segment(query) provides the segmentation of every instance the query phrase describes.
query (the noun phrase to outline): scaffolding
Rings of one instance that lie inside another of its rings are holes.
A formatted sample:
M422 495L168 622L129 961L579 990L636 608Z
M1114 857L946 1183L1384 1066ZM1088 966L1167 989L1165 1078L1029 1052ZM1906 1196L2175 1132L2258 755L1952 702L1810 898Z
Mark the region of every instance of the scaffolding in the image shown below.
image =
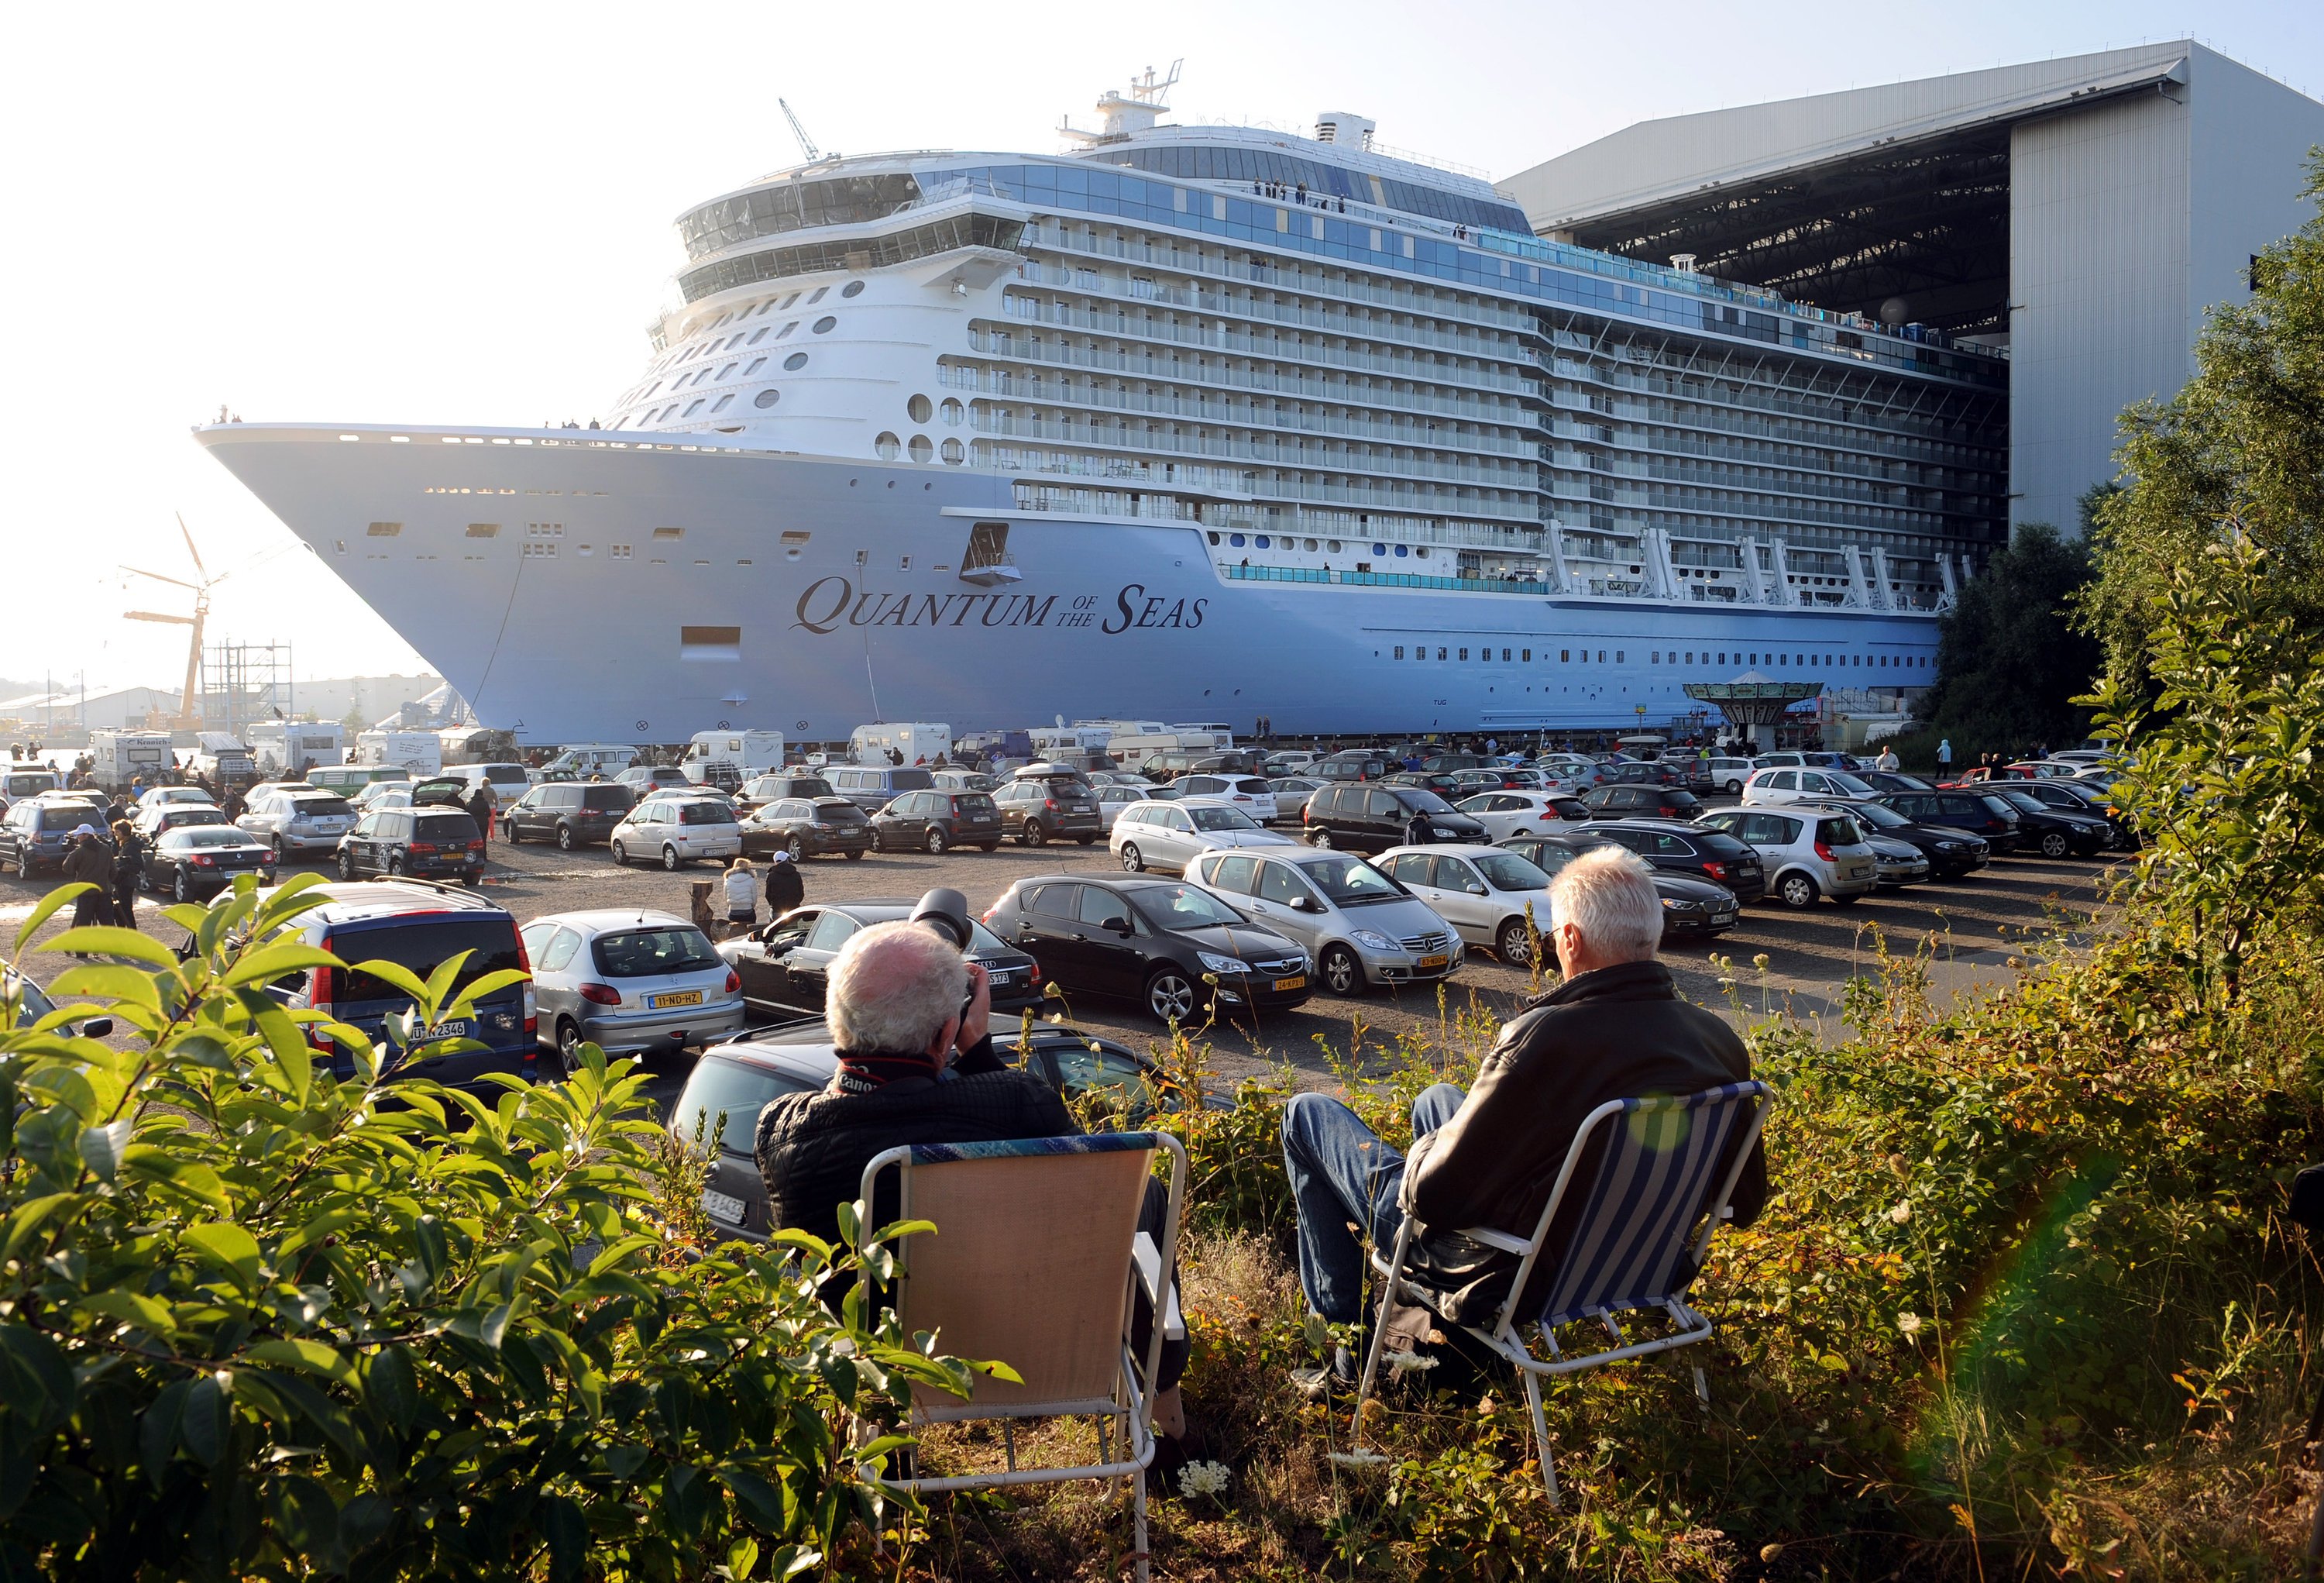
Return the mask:
M228 641L209 647L205 653L199 712L202 730L228 732L246 742L249 727L259 721L291 718L295 717L291 644L285 643L239 643Z

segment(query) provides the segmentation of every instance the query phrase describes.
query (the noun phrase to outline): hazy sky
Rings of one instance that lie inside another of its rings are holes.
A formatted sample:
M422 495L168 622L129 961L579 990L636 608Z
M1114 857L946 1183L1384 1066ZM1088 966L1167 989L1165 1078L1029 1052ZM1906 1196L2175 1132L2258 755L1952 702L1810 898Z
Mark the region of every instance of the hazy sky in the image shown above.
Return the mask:
M1507 175L1638 119L2189 35L2310 93L2324 88L2324 5L2248 0L1851 5L1267 4L982 7L888 1L835 5L23 5L11 11L0 74L5 366L0 415L9 450L0 677L172 686L182 666L183 630L124 622L124 609L180 609L180 591L119 576L117 561L177 576L189 569L171 517L181 510L217 574L212 634L294 643L301 677L415 669L419 660L186 433L225 402L247 419L528 424L598 412L644 364L645 329L679 255L669 223L679 209L798 159L775 99L787 97L825 149L1052 151L1061 113L1085 125L1098 91L1185 57L1172 118L1307 124L1327 108L1375 117L1380 140Z

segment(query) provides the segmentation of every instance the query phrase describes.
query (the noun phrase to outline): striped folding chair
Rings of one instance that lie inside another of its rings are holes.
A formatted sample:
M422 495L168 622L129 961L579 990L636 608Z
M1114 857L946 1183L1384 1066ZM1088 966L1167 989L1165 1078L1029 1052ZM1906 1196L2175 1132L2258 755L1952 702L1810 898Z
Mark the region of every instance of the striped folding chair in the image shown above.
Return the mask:
M899 1481L924 1494L1084 1478L1128 1481L1134 1490L1136 1578L1148 1578L1145 1470L1155 1454L1153 1392L1164 1340L1185 1335L1174 1292L1164 1290L1174 1265L1188 1160L1182 1142L1167 1133L1143 1132L892 1148L867 1162L860 1187L867 1210L883 1171L898 1177L897 1218L933 1221L936 1234L908 1236L898 1248L893 1301L904 1334L936 1331L943 1353L1008 1363L1022 1383L980 1377L969 1400L916 1384L910 1424L999 1420L1007 1465L987 1472ZM1017 1419L1091 1417L1099 1424L1099 1460L1084 1465L1019 1467L1012 1430ZM1160 1244L1137 1227L1155 1153L1167 1150L1173 1163ZM1141 1359L1133 1355L1131 1282L1139 1282L1155 1317Z
M1774 1098L1768 1086L1753 1080L1680 1097L1610 1100L1593 1110L1580 1126L1529 1239L1489 1227L1469 1228L1460 1235L1519 1257L1508 1295L1489 1327L1463 1326L1465 1331L1521 1372L1547 1490L1554 1508L1560 1499L1538 1381L1708 1339L1713 1326L1684 1301ZM1415 1224L1407 1216L1386 1264L1373 1252L1385 1308L1392 1290L1426 1307L1435 1295L1402 1277ZM1587 1195L1564 1255L1545 1283L1532 1280L1545 1242L1570 1191ZM1363 1409L1374 1384L1388 1326L1377 1323L1360 1384L1353 1431L1353 1459L1362 1460ZM1588 1319L1602 1323L1611 1343L1591 1352L1566 1353L1556 1338L1560 1328ZM1658 1310L1674 1328L1667 1334L1634 1341L1625 1333L1618 1314ZM1576 1180L1591 1149L1603 1143L1591 1180ZM1694 1371L1698 1394L1708 1401L1707 1383L1700 1365ZM1524 1333L1529 1328L1542 1351L1538 1356Z

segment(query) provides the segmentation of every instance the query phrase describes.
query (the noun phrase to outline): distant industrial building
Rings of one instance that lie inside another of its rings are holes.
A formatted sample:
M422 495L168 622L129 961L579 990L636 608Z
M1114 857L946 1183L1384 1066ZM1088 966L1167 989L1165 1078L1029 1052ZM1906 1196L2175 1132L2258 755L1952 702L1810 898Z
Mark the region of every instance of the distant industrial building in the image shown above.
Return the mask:
M152 719L166 721L177 712L180 695L172 690L136 687L84 694L77 690L36 693L0 700L0 720L19 721L23 727L59 736L92 729L143 728Z
M2324 142L2324 105L2202 46L2183 41L1644 122L1499 182L1539 235L1661 264L1681 257L1709 276L1775 289L1792 300L1894 325L1921 324L2009 354L2009 521L2075 525L2079 495L2113 476L2117 414L2135 401L2174 394L2188 376L2207 308L2246 299L2253 255L2312 218L2301 196L2310 151Z

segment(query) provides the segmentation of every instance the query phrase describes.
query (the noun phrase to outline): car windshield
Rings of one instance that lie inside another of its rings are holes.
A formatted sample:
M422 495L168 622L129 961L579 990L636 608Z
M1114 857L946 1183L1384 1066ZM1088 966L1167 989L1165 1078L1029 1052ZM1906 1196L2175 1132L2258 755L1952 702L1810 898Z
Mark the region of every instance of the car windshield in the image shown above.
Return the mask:
M1188 885L1140 890L1135 896L1138 910L1153 927L1167 931L1180 931L1213 926L1240 924L1245 921L1240 914L1205 893Z
M996 778L991 775L978 773L955 777L954 782L967 789L982 792L989 792L996 789L1000 783Z
M1397 900L1405 894L1383 873L1359 857L1342 856L1303 861L1296 865L1300 873L1336 904L1347 906Z
M19 1024L31 1024L54 1009L54 1004L41 986L12 970L0 971L0 992L14 1004Z
M493 971L525 968L513 921L503 916L495 918L425 920L352 930L324 940L324 946L352 965L383 958L407 968L426 982L443 963L463 951L469 951L452 984L456 993ZM352 967L339 972L336 1000L345 1003L388 1001L410 1004L407 992ZM514 996L514 986L504 986L497 995Z
M1816 840L1832 846L1855 845L1861 843L1864 837L1851 819L1844 817L1830 817L1819 820L1816 829Z
M812 1091L822 1085L743 1061L723 1059L713 1055L699 1060L674 1111L673 1124L680 1138L691 1144L698 1121L706 1139L715 1134L722 1151L748 1157L752 1154L759 1116L768 1103L784 1094Z
M1517 853L1480 855L1471 860L1495 889L1512 892L1542 890L1549 884L1549 877L1542 868Z
M1414 812L1428 814L1450 813L1455 811L1445 800L1432 791L1408 787L1391 788L1392 794L1400 804Z
M241 831L231 827L177 829L167 833L162 838L163 844L174 848L210 848L240 847L249 840Z
M1228 808L1193 806L1184 810L1192 819L1196 829L1203 831L1257 830L1261 827L1238 810Z
M162 817L170 829L176 829L205 825L223 824L227 822L222 810L198 805L180 805Z
M2020 811L2044 812L2049 810L2048 807L2039 800L2023 792L1997 788L1993 794Z
M473 820L463 815L422 815L417 819L413 834L416 838L457 845L465 844L477 838L477 828Z
M1853 811L1852 815L1879 829L1890 829L1906 827L1914 822L1891 809L1877 803L1867 803Z
M592 953L599 972L611 978L637 977L700 971L720 966L721 961L707 938L697 929L687 925L624 930L598 937L593 943Z
M726 804L705 801L682 803L679 810L679 823L689 826L729 824L736 822L733 810Z
M997 806L991 797L981 792L957 794L952 801L955 811L962 814L990 814L997 812Z
M326 793L301 795L293 799L295 815L309 817L330 817L349 815L353 810L346 799Z
M50 773L7 774L5 783L6 796L20 797L35 795L42 792L59 788L60 782L58 776Z

